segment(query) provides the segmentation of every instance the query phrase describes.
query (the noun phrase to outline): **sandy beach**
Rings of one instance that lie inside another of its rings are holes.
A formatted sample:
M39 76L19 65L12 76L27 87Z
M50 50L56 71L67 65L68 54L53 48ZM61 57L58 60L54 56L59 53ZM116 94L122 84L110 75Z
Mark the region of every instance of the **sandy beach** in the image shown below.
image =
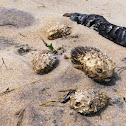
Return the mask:
M99 35L96 31L91 28L88 28L71 21L69 18L63 17L63 13L72 13L76 12L84 14L96 14L104 16L108 21L119 26L126 27L126 0L70 0L72 1L64 0L0 0L0 74L0 126L126 126L126 69L119 74L119 67L123 67L126 66L126 48L116 44L113 42ZM98 83L87 77L84 72L73 67L73 65L69 59L64 59L64 55L70 56L71 49L78 46L91 46L97 48L110 57L115 62L116 66L112 80L107 85ZM108 105L100 114L96 114L92 116L85 116L81 115L69 107L69 101L65 104L57 102L51 104L45 107L39 106L42 104L51 101L59 101L69 92L59 92L60 90L75 89L80 89L85 90L90 88L94 88L104 92L115 101L112 105ZM52 44L55 49L61 47L65 48L63 54L57 55L59 62L57 67L47 74L42 75L36 74L33 69L32 62L33 58L38 51L48 49L41 40L44 39L48 45ZM71 27L71 35L53 40L48 40L47 35L47 30L56 25L66 25ZM18 49L28 46L31 50L21 56L18 51Z

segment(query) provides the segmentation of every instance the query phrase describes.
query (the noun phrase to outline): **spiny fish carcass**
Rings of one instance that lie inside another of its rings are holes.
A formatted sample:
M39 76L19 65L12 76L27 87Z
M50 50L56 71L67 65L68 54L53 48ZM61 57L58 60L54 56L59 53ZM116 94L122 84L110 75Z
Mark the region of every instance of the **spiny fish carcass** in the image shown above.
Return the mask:
M91 89L83 91L81 90L77 90L74 95L73 93L70 98L70 107L79 113L84 114L82 115L87 115L95 113L99 111L106 106L109 102L109 97L105 94L104 93L94 89Z
M47 37L50 41L51 40L57 39L68 35L71 33L71 27L69 27L65 25L58 25L54 26L49 29L48 29L47 33Z
M91 47L86 47L78 46L80 47L75 47L71 52L71 60L75 67L84 71L88 76L89 77L95 80L95 81L102 82L106 82L111 80L115 67L115 63L106 55L104 54L98 49Z
M58 59L56 57L51 51L47 50L44 50L42 51L35 55L35 56L32 62L33 62L33 68L35 72L39 74L43 74L47 73L53 69L58 63Z

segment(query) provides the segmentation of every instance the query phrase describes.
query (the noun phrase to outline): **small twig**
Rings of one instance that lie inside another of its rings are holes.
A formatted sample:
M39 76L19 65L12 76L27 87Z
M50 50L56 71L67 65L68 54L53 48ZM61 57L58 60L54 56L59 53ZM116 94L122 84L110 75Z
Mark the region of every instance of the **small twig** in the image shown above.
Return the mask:
M44 41L41 37L41 39L46 47L47 47L52 51L54 51L52 52L56 54L57 52L58 51L54 49L51 43L49 46L45 41L45 39Z
M3 58L2 59L4 66L5 64L6 70L7 68L7 67Z
M1 93L0 92L0 96L4 96L2 95L7 94L15 90L16 89L11 89L11 91L8 87L6 90L7 91L5 91Z
M42 39L41 39L47 48L48 47L50 46Z
M57 102L60 102L58 101L51 101L44 103L39 106L45 107L50 104Z
M7 70L7 67L3 58L2 59L2 66L1 64L0 69L4 64Z
M17 126L21 126L22 121L24 114L25 110L28 105L32 103L33 102L28 103L25 107L25 108L23 108L19 113L15 114L19 116L17 118L19 119L16 125Z
M18 121L16 125L17 126L21 126L22 120L24 115L25 109L23 109L20 113L18 117L19 120Z
M1 24L0 26L16 26L14 27L18 26L15 24L7 23L5 24Z
M120 75L125 69L126 71L126 66L122 67L118 67L119 69L118 68L119 74Z
M23 37L27 37L21 33L18 33Z

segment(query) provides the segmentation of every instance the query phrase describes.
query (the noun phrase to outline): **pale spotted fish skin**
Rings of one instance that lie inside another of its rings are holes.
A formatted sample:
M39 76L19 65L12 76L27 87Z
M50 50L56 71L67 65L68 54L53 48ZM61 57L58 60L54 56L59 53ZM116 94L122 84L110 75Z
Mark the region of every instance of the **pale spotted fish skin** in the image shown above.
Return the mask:
M94 89L90 89L88 90L84 90L86 91L80 90L78 90L73 94L72 95L70 98L70 107L75 110L75 111L84 115L90 115L96 113L102 109L109 104L109 100L110 98L104 93L99 91L99 90Z
M74 67L79 69L85 72L86 75L94 80L98 82L106 82L110 81L113 75L115 67L115 63L106 55L102 53L99 49L91 47L87 47L79 46L71 50L71 60L74 65Z
M55 26L54 26L49 29L48 29L47 33L47 37L49 40L53 40L64 37L71 34L71 27L69 27L65 25L57 25Z
M119 45L124 46L122 47L126 47L126 27L123 27L115 25L109 22L102 16L94 14L88 14L72 13L66 13L62 16L69 17L70 17L71 20L77 22L77 24L79 24L89 27L93 26L94 30L96 30L99 34L108 39Z
M58 65L59 61L57 58L51 51L47 50L42 50L44 51L37 52L39 53L35 55L32 62L33 63L33 67L34 71L38 74L46 74L52 70Z

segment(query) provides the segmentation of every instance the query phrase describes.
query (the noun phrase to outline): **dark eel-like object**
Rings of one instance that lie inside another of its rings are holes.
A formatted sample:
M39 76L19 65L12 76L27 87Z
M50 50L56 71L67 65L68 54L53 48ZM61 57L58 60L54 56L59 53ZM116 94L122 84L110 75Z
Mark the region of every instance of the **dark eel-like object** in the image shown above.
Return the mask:
M60 102L64 104L70 100L71 95L75 93L77 91L75 90L71 90L67 95L64 99L63 97L63 101Z
M93 26L94 30L96 30L99 34L108 39L119 45L124 46L122 47L126 47L126 27L124 27L118 26L108 22L104 17L99 15L93 14L88 14L72 13L66 13L62 16L69 17L70 17L71 20L77 22L77 24L79 24L89 27Z

